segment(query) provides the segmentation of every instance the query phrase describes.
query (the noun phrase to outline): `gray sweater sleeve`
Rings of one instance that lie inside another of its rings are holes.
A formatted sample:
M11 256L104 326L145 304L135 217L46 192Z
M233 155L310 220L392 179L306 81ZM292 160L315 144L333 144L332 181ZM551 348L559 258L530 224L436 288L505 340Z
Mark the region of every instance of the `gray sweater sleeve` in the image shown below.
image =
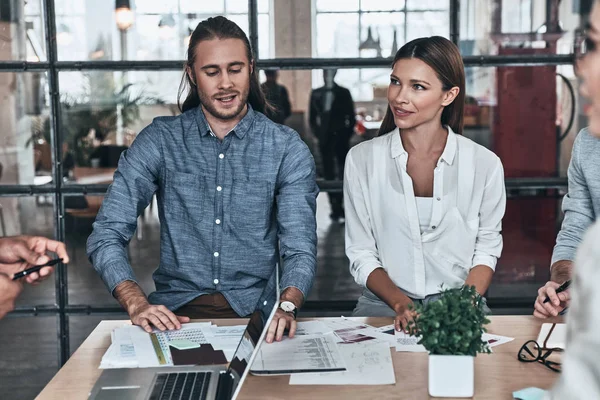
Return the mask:
M562 209L565 215L552 255L551 265L560 260L574 260L576 251L581 242L584 233L587 229L595 220L595 215L591 197L586 180L581 165L582 162L586 162L585 158L581 156L582 148L582 142L588 134L584 129L578 136L574 142L571 161L568 170L568 192L564 197L562 205Z

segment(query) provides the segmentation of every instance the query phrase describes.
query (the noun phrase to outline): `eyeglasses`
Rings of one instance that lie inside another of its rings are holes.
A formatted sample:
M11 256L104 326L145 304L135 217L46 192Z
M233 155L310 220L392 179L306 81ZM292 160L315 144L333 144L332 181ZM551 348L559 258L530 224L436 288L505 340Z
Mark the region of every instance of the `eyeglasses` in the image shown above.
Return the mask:
M534 340L528 340L521 348L518 353L517 357L519 361L528 363L535 362L539 362L554 372L561 372L561 363L548 360L551 354L555 352L560 352L563 350L559 348L544 349Z

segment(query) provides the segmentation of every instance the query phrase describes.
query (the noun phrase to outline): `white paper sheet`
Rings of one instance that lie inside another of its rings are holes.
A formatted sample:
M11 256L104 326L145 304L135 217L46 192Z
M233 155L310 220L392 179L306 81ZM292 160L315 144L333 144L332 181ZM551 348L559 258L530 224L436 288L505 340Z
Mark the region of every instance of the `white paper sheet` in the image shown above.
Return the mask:
M488 342L488 347L493 347L507 343L513 340L514 340L514 338L487 333L483 333L482 336L482 340Z
M321 334L321 335L333 332L333 330L321 321L305 321L301 322L298 322L297 325L296 335L306 335Z
M348 344L340 344L338 347L346 365L348 371L296 374L291 374L289 385L390 385L395 384L395 375L389 346L384 342L377 342L372 341L367 342Z
M420 339L419 337L412 336L401 331L395 331L396 347L396 351L413 352L425 352L427 351L423 345L417 344Z
M208 327L203 327L202 330L207 341L212 345L215 350L223 350L228 361L231 361L230 355L234 353L247 326L248 325L226 326L218 327L213 325Z
M559 348L564 349L566 341L566 325L563 323L551 324L553 323L544 323L541 327L540 332L538 336L537 341L540 346L544 346L544 344L553 325L555 325L550 336L547 341L546 346L549 348Z
M287 374L295 372L313 372L340 369L345 370L345 364L338 348L335 342L335 337L331 334L325 335L305 335L297 336L291 339L286 337L280 342L267 343L263 343L251 368L251 372L255 374Z

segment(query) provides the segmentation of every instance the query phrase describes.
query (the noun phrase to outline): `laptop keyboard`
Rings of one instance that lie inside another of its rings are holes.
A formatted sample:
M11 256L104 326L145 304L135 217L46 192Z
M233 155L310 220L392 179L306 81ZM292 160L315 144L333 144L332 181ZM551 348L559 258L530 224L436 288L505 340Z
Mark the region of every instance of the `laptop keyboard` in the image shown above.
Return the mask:
M211 372L192 372L184 373L164 373L158 374L152 393L149 400L206 400L211 376Z

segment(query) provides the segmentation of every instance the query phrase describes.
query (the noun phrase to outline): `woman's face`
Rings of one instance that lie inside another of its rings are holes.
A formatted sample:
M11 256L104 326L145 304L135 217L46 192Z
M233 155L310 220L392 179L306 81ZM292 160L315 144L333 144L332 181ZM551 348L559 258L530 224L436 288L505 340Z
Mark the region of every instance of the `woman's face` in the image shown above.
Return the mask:
M600 1L595 1L590 17L590 24L586 40L586 45L587 51L585 55L577 64L577 71L582 81L579 89L582 96L587 99L587 104L584 105L584 111L589 120L589 132L600 138L600 51L597 49L600 44Z
M458 87L454 87L447 91L443 90L443 85L434 70L422 60L415 58L398 60L394 65L390 78L390 82L388 90L388 101L397 127L404 130L414 128L434 120L441 121L441 114L444 107L452 103L459 91Z

